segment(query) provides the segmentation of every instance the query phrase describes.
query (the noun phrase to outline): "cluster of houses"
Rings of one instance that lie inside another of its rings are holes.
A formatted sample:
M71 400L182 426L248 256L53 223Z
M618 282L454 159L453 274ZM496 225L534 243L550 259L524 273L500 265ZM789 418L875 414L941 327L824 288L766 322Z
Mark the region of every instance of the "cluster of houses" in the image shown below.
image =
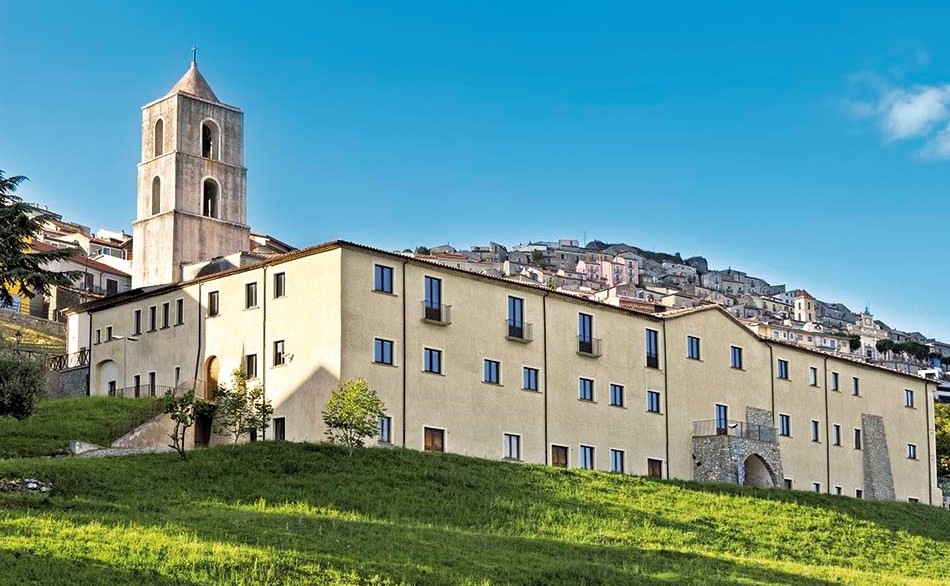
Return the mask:
M803 289L790 289L785 284L773 285L763 279L732 268L722 270L710 269L707 260L700 256L683 259L680 255L648 251L626 244L606 244L596 240L582 247L577 240L562 239L557 241L535 241L508 248L495 242L461 251L449 245L418 249L413 256L467 270L536 284L621 307L656 313L711 304L720 305L757 334L777 341L788 342L911 373L922 372L937 379L946 363L941 363L941 355L950 360L950 344L930 338L919 332L904 332L875 319L868 307L859 313L840 303L818 300ZM881 351L881 340L890 340L895 343L916 342L928 347L928 357L920 358L889 348Z

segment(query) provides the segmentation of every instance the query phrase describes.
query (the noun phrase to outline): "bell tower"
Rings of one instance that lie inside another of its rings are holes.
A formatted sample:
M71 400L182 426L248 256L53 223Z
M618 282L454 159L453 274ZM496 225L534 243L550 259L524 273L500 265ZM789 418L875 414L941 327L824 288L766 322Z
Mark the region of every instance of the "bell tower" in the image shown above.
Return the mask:
M133 223L132 287L172 283L182 281L182 265L247 250L249 246L249 228L246 222L246 175L243 146L243 111L221 102L198 70L194 56L190 68L166 95L142 107L142 155L138 170L137 220Z

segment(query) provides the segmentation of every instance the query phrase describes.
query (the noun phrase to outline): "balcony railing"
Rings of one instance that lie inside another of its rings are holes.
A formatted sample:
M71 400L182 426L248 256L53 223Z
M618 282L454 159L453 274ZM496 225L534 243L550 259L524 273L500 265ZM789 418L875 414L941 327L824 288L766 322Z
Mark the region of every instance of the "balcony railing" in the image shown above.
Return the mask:
M772 443L776 442L776 431L774 427L751 425L743 421L719 420L708 420L694 421L694 428L693 437L731 436L739 438Z
M602 347L602 339L594 338L583 336L578 336L578 348L577 353L581 355L592 357L600 357L602 354L601 345Z
M423 311L423 321L433 324L445 326L451 324L451 305L436 304L426 301L422 301Z
M78 352L62 355L53 355L49 357L49 366L51 370L63 370L85 366L89 366L90 354L90 349L85 349Z
M506 328L506 339L513 341L527 343L533 341L533 331L532 324L524 322L519 322L511 320L505 320Z
M142 385L110 390L108 392L108 396L113 397L140 398L138 397L164 397L167 391L175 389L172 387L159 385L151 386L147 384Z

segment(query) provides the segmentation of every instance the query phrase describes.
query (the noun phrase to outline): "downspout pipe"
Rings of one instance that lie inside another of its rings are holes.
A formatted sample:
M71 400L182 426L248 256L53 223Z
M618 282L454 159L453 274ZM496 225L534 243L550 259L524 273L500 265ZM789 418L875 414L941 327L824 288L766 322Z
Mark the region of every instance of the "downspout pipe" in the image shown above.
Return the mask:
M543 382L544 386L543 407L543 424L544 446L544 460L546 465L550 465L549 428L548 405L548 395L549 391L548 382L548 356L547 333L546 300L549 294L545 292L542 297L542 323L543 333L542 337L543 343Z
M668 480L671 476L670 469L670 440L669 417L669 399L670 387L669 389L668 346L667 331L666 327L667 323L665 319L662 322L664 357L663 367L664 385L664 411L663 415L665 430L665 447L666 469L666 477Z
M402 447L406 448L407 436L407 373L408 369L407 358L407 310L406 287L406 269L409 259L403 260L402 267L401 290L402 288L402 338L401 342L402 360L402 412L401 416L402 424Z

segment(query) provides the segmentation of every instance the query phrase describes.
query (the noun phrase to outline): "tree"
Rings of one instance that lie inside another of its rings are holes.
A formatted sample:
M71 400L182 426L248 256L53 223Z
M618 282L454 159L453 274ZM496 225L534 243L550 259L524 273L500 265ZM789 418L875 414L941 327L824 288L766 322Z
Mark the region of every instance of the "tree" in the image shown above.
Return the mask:
M877 341L875 345L878 352L882 354L886 354L888 352L893 352L897 344L892 340L888 338L884 338Z
M40 357L23 353L17 352L14 346L5 340L0 339L0 417L12 417L19 420L29 417L34 411L38 400L45 393L46 387L47 365Z
M333 391L322 414L324 423L327 428L326 435L331 443L339 443L348 447L351 455L354 448L362 446L365 438L370 437L376 433L379 418L384 415L385 405L374 390L370 389L362 377L345 381Z
M52 286L69 286L82 275L77 271L55 272L42 268L52 261L64 259L79 253L78 248L69 248L27 252L31 241L41 233L44 222L52 216L48 214L38 214L14 194L18 186L28 178L21 176L5 177L0 169L0 305L12 305L14 292L32 298L39 293L46 295Z
M950 405L935 402L934 407L937 466L937 476L946 478L950 477Z
M919 342L912 340L908 340L897 345L899 349L911 356L919 360L925 360L930 352L930 349L925 345Z
M544 256L542 251L536 249L531 251L531 256L532 262L536 265L543 266L544 262Z
M861 339L860 335L856 334L848 334L847 336L849 340L849 347L852 352L858 351L861 347Z
M416 255L430 255L431 252L429 248L428 248L424 246L420 245L416 247L415 252Z
M231 386L219 385L216 392L216 406L213 418L212 432L221 434L226 433L233 437L233 443L237 443L241 436L249 433L253 430L265 430L269 425L273 409L271 402L266 399L263 386L259 384L252 386L248 386L248 376L244 368L237 368L232 373L233 382Z
M174 448L182 459L186 459L185 442L185 435L187 431L195 422L198 417L208 414L212 407L207 403L197 399L192 389L181 396L176 396L173 390L168 390L164 396L163 413L168 414L175 423L174 431L169 435L173 443L168 446Z

